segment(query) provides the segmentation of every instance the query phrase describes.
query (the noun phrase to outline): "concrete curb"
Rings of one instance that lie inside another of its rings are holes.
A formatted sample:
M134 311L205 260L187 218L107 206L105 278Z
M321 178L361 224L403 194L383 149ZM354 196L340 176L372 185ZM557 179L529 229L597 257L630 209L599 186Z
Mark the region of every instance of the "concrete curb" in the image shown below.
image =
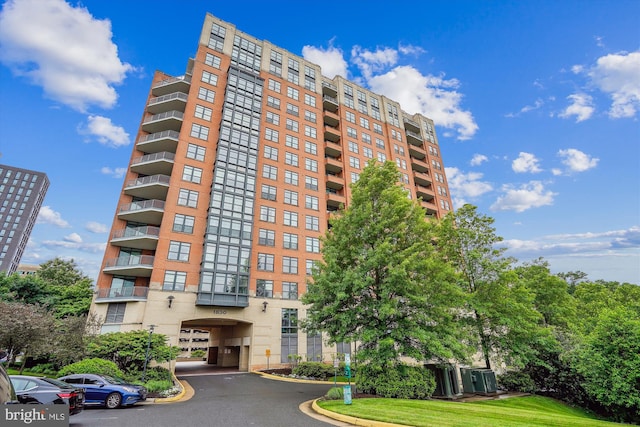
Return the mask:
M193 390L189 384L185 381L179 380L174 376L174 382L180 386L181 391L177 395L165 398L155 398L153 403L161 403L159 404L168 403L172 403L180 400L184 398L189 388L193 393ZM189 398L194 394L192 393Z
M251 373L260 375L268 379L283 381L288 382L294 382L310 384L320 384L333 385L334 383L330 381L307 380L303 379L292 378L279 376L258 371L252 371ZM344 385L348 385L350 383L342 382L336 382L335 384L340 386ZM351 385L356 385L352 381Z
M363 419L351 416L341 414L337 413L321 408L316 402L320 399L315 399L312 404L312 409L316 412L326 417L350 424L358 426L371 427L412 427L409 426L366 419Z

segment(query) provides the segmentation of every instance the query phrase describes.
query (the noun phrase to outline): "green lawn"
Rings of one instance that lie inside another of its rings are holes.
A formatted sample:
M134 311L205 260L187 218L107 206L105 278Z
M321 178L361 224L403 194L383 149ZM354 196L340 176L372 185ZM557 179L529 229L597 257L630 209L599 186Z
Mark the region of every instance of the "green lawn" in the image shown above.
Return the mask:
M354 399L351 405L345 405L342 400L336 401L319 401L318 405L324 409L355 417L419 427L523 427L536 426L589 427L621 425L591 418L584 412L548 398L537 396L528 396L468 403L433 400L424 401L416 400L374 398Z

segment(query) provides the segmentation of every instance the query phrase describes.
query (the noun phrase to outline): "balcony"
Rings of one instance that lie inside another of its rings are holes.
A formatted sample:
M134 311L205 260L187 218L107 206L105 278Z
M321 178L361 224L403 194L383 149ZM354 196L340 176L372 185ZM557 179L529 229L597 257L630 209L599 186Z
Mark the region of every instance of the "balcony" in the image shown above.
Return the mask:
M328 96L336 98L338 93L338 91L337 86L331 83L323 81L322 84L322 91L323 95L328 95Z
M132 287L107 288L97 288L95 302L98 303L122 302L133 301L146 301L149 289L147 286L136 286Z
M331 192L327 192L326 195L326 199L327 207L330 208L337 208L339 209L344 207L346 203L346 197L342 195L335 193Z
M327 174L326 177L326 187L332 189L337 190L341 190L344 188L345 182L344 178L331 174Z
M325 95L323 95L323 109L329 111L334 112L334 113L338 110L339 104L337 99L333 97Z
M416 185L416 193L418 197L422 198L423 201L432 201L435 196L435 194L431 188L425 187L420 185Z
M332 172L337 174L341 173L343 169L343 165L342 161L336 158L330 157L325 157L325 167L326 171Z
M323 114L323 120L326 125L336 128L338 127L340 120L339 116L335 113L330 111L324 111Z
M165 201L152 199L124 204L119 207L117 213L118 218L122 220L148 224L153 225L160 225L163 217L164 211Z
M159 174L164 175L171 175L174 162L175 154L170 152L160 152L151 154L132 159L130 170L142 175L155 175Z
M423 172L428 172L429 168L428 164L425 162L421 160L413 158L411 158L411 166L414 171Z
M160 227L150 226L141 226L133 228L128 227L120 230L115 230L111 238L110 243L115 246L146 250L155 250L157 246L160 231Z
M340 144L331 142L332 141L325 141L325 154L331 157L340 157L342 154L342 147Z
M165 131L141 136L138 140L136 148L145 153L150 153L163 152L163 151L175 153L176 151L179 139L179 132L175 131Z
M142 255L140 256L134 256L118 258L114 258L106 260L103 272L107 274L132 276L139 277L150 277L153 269L154 256L146 255Z
M177 92L189 93L190 86L191 82L191 76L181 76L164 80L157 83L152 87L152 94L155 96L161 96Z
M406 130L407 142L410 144L414 145L423 146L423 140L419 133L411 132L413 131Z
M403 117L403 121L405 126L405 130L413 132L420 133L420 124L406 117Z
M426 151L421 147L414 145L409 144L411 145L408 146L409 152L411 157L419 159L425 159L426 157Z
M148 199L155 199L166 200L166 196L169 188L170 176L164 175L153 175L140 178L126 182L124 190L124 193L131 196Z
M184 112L188 97L187 94L180 92L175 92L173 93L153 98L150 99L147 108L148 113L156 114L173 110Z
M414 182L417 184L421 185L428 186L432 184L432 180L429 175L428 173L414 171Z
M421 201L421 206L426 209L426 214L430 216L436 216L438 212L437 207L434 203L426 201Z
M339 142L340 140L340 131L337 129L333 127L329 126L324 126L324 139L333 142Z
M144 120L141 127L143 131L150 133L155 133L170 130L178 132L181 128L184 114L180 111L172 110L148 117Z

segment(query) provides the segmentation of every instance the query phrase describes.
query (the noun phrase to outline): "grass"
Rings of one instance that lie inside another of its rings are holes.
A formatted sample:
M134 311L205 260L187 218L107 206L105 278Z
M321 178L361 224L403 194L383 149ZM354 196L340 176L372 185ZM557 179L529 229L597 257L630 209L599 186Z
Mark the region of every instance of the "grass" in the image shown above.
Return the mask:
M549 398L537 396L528 396L466 403L435 400L415 400L376 398L354 399L351 405L346 405L341 401L319 401L318 405L327 410L354 417L419 427L536 427L560 426L565 427L597 427L612 426L620 424L598 420L591 417L585 412Z

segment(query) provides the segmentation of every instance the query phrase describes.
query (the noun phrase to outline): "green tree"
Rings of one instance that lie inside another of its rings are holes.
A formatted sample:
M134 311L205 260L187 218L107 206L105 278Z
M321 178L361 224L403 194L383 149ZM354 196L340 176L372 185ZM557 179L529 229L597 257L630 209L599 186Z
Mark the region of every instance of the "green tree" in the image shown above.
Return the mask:
M463 358L467 355L467 349L460 338L456 321L462 301L462 294L453 281L455 277L452 269L434 255L432 226L426 222L424 210L408 197L398 182L399 175L394 163L387 162L381 165L370 163L363 171L358 182L352 185L351 205L331 220L331 227L324 238L322 247L323 261L314 273L302 301L308 305L307 316L302 322L307 331L325 331L332 342L355 341L359 343L358 358L378 365L397 364L401 356L411 357L417 360Z
M54 305L54 313L57 318L62 318L68 316L79 316L88 314L93 294L93 281L79 270L74 260L66 261L58 258L42 263L36 275L46 283L49 291L53 295Z
M50 307L53 303L54 297L47 287L45 282L35 275L26 275L22 276L16 273L7 276L3 271L0 275L0 300L11 302L21 302L27 304L36 304L45 307Z
M493 218L478 214L476 207L466 204L455 213L451 212L439 223L436 242L440 255L452 265L459 274L459 286L467 295L466 320L475 337L473 345L481 351L487 368L491 368L491 359L495 358L517 366L521 366L536 353L531 345L549 334L539 327L541 316L533 307L534 297L522 283L512 268L514 260L503 255L506 248L497 247L502 240L495 232L493 225Z

